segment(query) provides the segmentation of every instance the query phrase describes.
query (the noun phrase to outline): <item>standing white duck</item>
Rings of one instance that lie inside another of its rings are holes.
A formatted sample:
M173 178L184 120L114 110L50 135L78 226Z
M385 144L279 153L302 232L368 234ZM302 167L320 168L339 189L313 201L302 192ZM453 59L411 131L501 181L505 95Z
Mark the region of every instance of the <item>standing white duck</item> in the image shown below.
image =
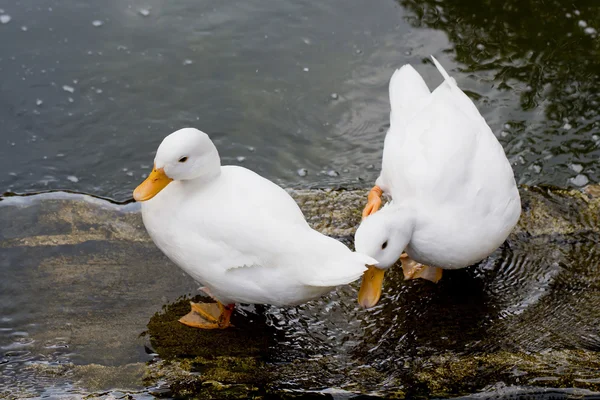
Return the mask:
M431 93L422 77L409 65L405 65L394 73L388 86L391 106L390 127L385 138L381 173L368 197L368 202L363 211L363 220L355 235L355 250L379 260L377 267L371 266L364 276L359 293L359 303L367 308L375 305L380 298L384 272L401 258L405 279L424 278L436 282L441 278L442 269L457 269L467 267L487 257L501 245L515 226L520 216L521 204L512 169L500 144L475 106L433 56L434 63L445 80ZM389 195L393 200L378 212L382 193Z
M230 326L230 317L235 303L256 303L282 306L299 304L320 297L338 285L347 284L359 278L366 269L366 265L377 262L370 257L350 251L345 245L310 228L297 204L285 190L247 169L236 166L221 166L218 151L207 134L192 128L185 128L172 133L164 139L157 150L152 174L134 190L134 198L141 202L144 225L158 248L195 280L202 283L217 303L193 303L191 312L179 320L186 325L206 329L225 328Z

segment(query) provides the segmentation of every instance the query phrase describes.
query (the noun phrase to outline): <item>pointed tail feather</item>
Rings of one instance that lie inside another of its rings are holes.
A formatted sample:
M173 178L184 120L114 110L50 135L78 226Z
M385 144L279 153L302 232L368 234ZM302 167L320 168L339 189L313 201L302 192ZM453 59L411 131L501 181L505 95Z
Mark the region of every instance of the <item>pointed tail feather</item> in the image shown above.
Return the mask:
M454 85L456 85L456 83L455 79L451 77L443 67L432 54L431 58L434 64L443 77L445 81L447 81Z

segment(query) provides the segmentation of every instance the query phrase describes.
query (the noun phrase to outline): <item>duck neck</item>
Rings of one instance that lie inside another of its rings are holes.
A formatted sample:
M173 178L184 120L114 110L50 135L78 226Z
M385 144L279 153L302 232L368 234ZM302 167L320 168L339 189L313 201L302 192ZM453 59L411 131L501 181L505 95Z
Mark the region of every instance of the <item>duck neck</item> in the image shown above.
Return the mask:
M416 217L415 212L412 207L407 206L403 204L391 204L387 210L383 209L382 211L386 213L386 218L389 230L399 237L406 238L407 244L410 239L414 230Z

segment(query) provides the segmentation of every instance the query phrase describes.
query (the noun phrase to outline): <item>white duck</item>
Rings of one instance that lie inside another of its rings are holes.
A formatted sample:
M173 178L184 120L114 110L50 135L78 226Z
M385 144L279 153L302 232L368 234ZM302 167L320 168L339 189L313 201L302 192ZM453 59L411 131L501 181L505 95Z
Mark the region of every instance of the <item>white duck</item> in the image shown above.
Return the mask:
M359 278L366 269L366 265L377 262L371 258L351 251L345 245L310 228L297 204L285 190L247 169L236 166L221 166L218 151L207 134L192 128L185 128L172 133L163 140L157 151L152 174L134 190L134 199L142 202L142 213L144 224L155 244L176 264L194 279L202 283L217 303L192 303L192 311L179 321L197 328L211 329L228 327L234 303L258 303L282 306L299 304L320 297L338 285L347 284Z
M488 256L502 244L518 221L522 208L512 169L500 144L475 106L433 56L435 65L445 80L431 93L421 76L408 64L393 73L389 86L391 108L390 127L385 138L381 173L369 195L368 202L363 212L363 220L355 235L356 250L379 260L377 267L371 266L364 276L359 294L359 303L365 307L373 307L380 298L384 272L401 258L405 279L421 277L436 282L441 278L442 269L460 269L476 263ZM378 212L382 193L389 195L392 201Z

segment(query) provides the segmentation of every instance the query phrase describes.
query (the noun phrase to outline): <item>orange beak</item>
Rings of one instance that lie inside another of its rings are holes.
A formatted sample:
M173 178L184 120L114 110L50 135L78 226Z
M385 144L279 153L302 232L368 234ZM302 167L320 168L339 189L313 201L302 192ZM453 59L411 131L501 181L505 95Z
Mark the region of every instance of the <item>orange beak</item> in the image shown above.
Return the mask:
M381 296L385 270L383 270L371 265L363 276L361 286L358 295L358 301L361 306L365 308L371 308L377 304Z
M174 179L169 178L165 173L163 168L157 169L156 169L155 165L150 175L134 190L133 195L134 199L141 202L148 200L152 198L167 186Z

